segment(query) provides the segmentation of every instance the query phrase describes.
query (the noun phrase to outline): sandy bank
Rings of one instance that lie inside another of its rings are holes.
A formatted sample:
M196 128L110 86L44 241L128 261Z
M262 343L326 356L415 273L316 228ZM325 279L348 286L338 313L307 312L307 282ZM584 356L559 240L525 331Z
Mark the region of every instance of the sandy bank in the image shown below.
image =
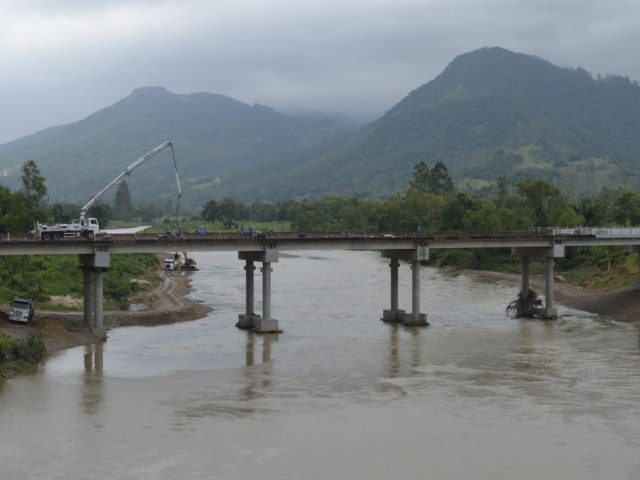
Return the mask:
M152 326L194 320L204 317L212 309L204 305L189 300L186 296L191 290L188 274L176 272L163 274L163 283L153 291L137 295L132 299L132 303L146 306L143 310L134 312L126 311L107 311L104 315L104 324L107 330L118 327L139 325L144 326ZM34 321L28 325L10 323L4 318L0 318L0 331L17 338L26 338L31 334L39 331L43 334L48 354L61 349L92 343L96 340L90 328L83 321L81 312L62 312L36 311Z
M633 323L640 323L640 290L631 287L608 290L597 290L585 288L556 280L554 284L554 301L572 308L597 314L611 318L617 321ZM520 274L466 270L460 273L473 278L502 283L511 286L520 286L521 278ZM535 275L530 277L530 287L537 292L540 298L544 299L544 279L542 275ZM504 306L510 301L515 299L507 299Z

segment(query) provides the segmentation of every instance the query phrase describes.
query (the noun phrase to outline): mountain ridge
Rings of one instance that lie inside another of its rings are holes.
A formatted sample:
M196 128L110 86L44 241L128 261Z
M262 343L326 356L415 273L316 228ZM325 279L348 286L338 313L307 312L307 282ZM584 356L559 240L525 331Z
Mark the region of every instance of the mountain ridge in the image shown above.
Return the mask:
M640 176L634 172L640 160L640 86L625 77L612 76L593 78L586 70L558 67L540 58L492 46L459 55L434 79L415 89L375 121L361 127L327 114L286 115L261 104L248 105L223 95L206 93L174 94L162 87L141 87L127 97L75 123L51 128L0 146L0 167L13 176L4 178L16 185L18 168L27 158L36 160L46 178L52 200L77 201L90 196L142 154L168 138L174 142L187 202L193 205L227 195L246 200L263 199L276 200L327 195L386 196L405 191L413 166L422 160L431 165L443 161L461 189L485 189L498 175L508 175L516 181L532 176L552 179L576 197L607 186L640 187ZM132 194L136 202L155 201L169 196L172 181L159 159L143 174L132 174Z

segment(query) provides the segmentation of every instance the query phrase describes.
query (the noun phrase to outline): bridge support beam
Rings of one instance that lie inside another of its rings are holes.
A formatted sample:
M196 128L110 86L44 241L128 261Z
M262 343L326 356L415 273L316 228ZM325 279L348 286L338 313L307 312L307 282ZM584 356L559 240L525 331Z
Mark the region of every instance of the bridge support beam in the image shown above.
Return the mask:
M83 297L84 304L83 309L84 322L89 326L96 337L102 339L106 338L106 330L104 326L103 303L103 294L104 274L108 269L110 265L110 255L108 251L97 251L93 254L83 254L79 256L80 260L80 267L83 271L84 282Z
M383 310L383 315L382 320L386 322L401 322L403 319L406 312L398 308L399 302L399 287L398 276L400 263L398 256L391 256L389 265L391 269L391 290L390 309ZM382 256L386 256L385 251Z
M94 285L93 278L94 280L93 272L90 268L81 266L83 273L84 284L83 285L83 317L84 323L88 326L93 326L93 307Z
M277 249L268 248L263 251L247 252L238 252L238 258L247 262L245 269L247 270L246 277L246 288L247 310L244 315L239 315L239 319L236 325L240 328L251 329L259 333L277 332L278 333L282 332L278 324L278 320L271 318L271 264L277 262L279 257ZM253 313L254 284L253 279L253 261L259 261L263 263L261 270L262 274L262 317Z
M246 288L246 304L245 313L238 316L238 320L236 327L243 329L253 329L255 320L261 317L255 314L254 309L254 272L256 268L254 265L254 260L250 259L246 259L246 264L244 268L246 272L245 278Z
M429 249L425 246L419 246L414 250L386 250L382 251L382 256L391 259L390 265L391 271L391 305L389 310L383 310L383 315L382 320L388 322L400 322L408 326L428 326L427 315L420 312L420 262L429 259ZM410 314L405 311L398 308L398 277L399 259L411 261L412 265L412 309Z
M530 256L526 255L521 256L522 275L522 279L521 292L522 298L525 302L528 298L530 289L529 284L529 274L530 260Z
M522 295L525 300L529 294L529 264L531 256L545 257L545 307L537 310L541 316L548 319L557 318L558 312L554 304L554 258L564 258L564 245L552 245L554 246L541 248L537 247L512 247L512 254L521 256L522 266Z

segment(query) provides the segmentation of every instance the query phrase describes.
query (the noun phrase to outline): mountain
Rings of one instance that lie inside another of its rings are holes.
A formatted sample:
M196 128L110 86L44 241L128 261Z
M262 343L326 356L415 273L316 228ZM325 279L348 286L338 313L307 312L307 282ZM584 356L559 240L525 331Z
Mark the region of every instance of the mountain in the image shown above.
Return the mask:
M0 170L5 172L4 183L15 189L18 185L21 164L28 159L34 159L45 177L51 200L85 202L138 158L167 139L174 143L184 193L183 201L194 206L202 205L208 199L229 194L245 198L238 183L254 180L259 183L261 178L273 171L282 171L307 158L315 158L333 150L357 130L358 126L335 117L318 113L299 115L285 115L263 105L249 106L226 96L203 93L179 95L160 87L147 87L134 90L130 95L119 102L75 123L54 127L0 146ZM169 154L161 153L133 173L127 181L135 203L174 201L176 189L172 162Z
M22 162L34 158L46 178L51 200L85 201L119 174L127 165L168 138L175 144L186 204L199 208L208 199L229 195L242 200L266 199L277 200L333 194L381 197L406 190L414 165L423 160L430 166L442 160L460 188L481 189L502 174L517 180L529 177L551 178L574 198L596 192L603 186L640 187L640 95L638 83L619 76L594 77L583 69L560 68L540 58L495 47L476 50L456 57L435 79L417 88L375 122L362 127L327 114L286 115L262 105L249 106L226 96L202 93L178 95L159 87L140 88L119 102L75 123L54 127L0 146L0 171L6 172L5 183L16 188ZM171 202L175 190L170 159L157 158L140 168L127 181L135 203Z
M415 164L422 160L432 166L438 161L445 162L457 183L480 187L501 175L508 175L516 180L527 177L554 178L574 196L587 194L605 185L640 186L640 178L636 172L640 159L640 86L627 78L617 77L593 78L586 70L561 68L539 58L498 48L484 48L455 58L437 78L415 90L346 145L328 155L303 165L281 177L263 185L265 189L276 189L279 182L296 185L299 192L318 195L348 191L360 195L385 195L404 189Z

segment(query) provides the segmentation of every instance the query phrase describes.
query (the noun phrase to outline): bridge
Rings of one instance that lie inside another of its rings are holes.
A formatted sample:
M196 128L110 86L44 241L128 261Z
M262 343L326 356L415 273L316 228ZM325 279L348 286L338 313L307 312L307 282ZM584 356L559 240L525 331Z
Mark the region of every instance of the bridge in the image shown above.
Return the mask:
M103 325L103 278L109 267L111 254L137 253L198 252L237 251L239 260L245 260L246 281L246 311L238 316L237 327L258 332L280 332L278 321L271 317L271 280L272 264L278 262L280 250L379 250L384 258L390 259L390 308L383 310L382 320L420 326L428 326L427 315L420 311L420 263L429 259L430 249L472 249L481 248L510 249L511 253L520 257L522 268L522 296L527 299L529 292L529 266L531 257L545 257L545 306L540 311L544 318L554 318L558 316L553 300L554 259L564 257L566 247L627 246L632 252L640 252L640 229L546 229L541 231L486 235L466 234L412 235L386 235L358 232L271 233L252 236L232 233L213 233L183 236L138 234L98 236L95 240L72 239L56 241L44 241L22 237L0 240L0 255L78 255L84 279L84 320L98 337L106 335ZM410 312L400 309L398 303L398 280L400 260L410 262L412 271L412 303ZM262 262L262 315L254 312L254 280L255 262Z

